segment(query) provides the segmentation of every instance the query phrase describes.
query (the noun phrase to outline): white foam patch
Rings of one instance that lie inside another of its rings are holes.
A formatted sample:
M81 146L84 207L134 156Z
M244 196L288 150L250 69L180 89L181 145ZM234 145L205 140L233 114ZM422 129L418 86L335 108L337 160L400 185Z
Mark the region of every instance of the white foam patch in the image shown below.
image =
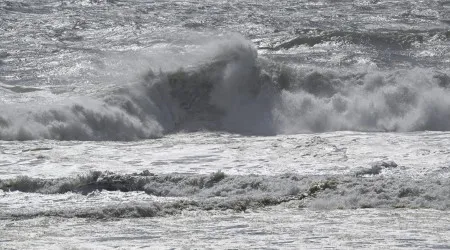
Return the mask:
M119 173L131 173L146 170L155 173L179 173L208 174L221 170L229 174L247 175L249 174L274 175L286 173L296 173L302 175L319 175L348 174L356 171L362 167L370 167L371 163L379 161L394 161L400 166L387 172L391 174L413 177L424 177L430 174L438 174L444 177L450 175L447 168L450 161L449 147L449 134L440 132L400 133L372 133L338 132L319 134L282 135L270 137L243 136L231 134L202 132L185 134L181 133L170 135L162 139L131 142L88 142L54 141L1 142L0 179L13 178L20 175L48 178L66 177L85 173L91 170L112 171Z
M33 248L33 247L54 249L67 248L87 248L106 249L126 247L141 248L176 248L182 245L188 248L250 248L276 248L293 249L300 248L311 249L333 247L339 248L390 249L395 248L420 249L432 247L439 248L448 248L450 239L448 232L450 213L446 211L440 211L423 209L417 210L354 209L350 210L316 211L281 206L263 211L242 213L213 211L209 212L186 212L178 216L159 218L147 218L111 220L97 220L70 218L36 218L25 220L0 220L0 232L8 241L1 243L5 248Z

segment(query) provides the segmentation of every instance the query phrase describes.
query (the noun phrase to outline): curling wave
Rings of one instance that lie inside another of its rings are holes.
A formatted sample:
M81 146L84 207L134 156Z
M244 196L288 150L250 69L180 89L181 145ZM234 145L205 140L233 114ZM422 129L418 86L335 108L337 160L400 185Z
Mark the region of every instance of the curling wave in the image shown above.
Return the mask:
M346 69L334 70L315 68L299 68L283 64L258 56L254 45L242 38L233 37L216 43L207 60L172 71L149 72L143 76L140 83L114 91L103 99L85 97L49 106L3 106L0 115L0 140L54 139L59 140L133 140L160 137L167 133L180 131L215 130L247 134L270 135L284 133L296 133L346 130L361 131L395 131L450 130L450 72L419 68L404 70L383 71Z

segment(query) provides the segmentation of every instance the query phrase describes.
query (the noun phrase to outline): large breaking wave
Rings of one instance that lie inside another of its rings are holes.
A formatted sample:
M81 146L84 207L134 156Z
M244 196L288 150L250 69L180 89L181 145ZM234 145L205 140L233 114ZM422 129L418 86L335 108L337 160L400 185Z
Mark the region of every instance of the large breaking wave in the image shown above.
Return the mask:
M254 45L242 38L232 37L209 46L207 59L175 70L148 71L139 83L110 92L102 99L89 97L75 98L69 101L51 105L3 106L0 115L0 140L54 139L61 140L133 140L159 137L172 132L206 130L265 135L346 130L359 131L395 131L450 130L450 72L419 68L405 70L329 69L309 67L299 68L258 56Z

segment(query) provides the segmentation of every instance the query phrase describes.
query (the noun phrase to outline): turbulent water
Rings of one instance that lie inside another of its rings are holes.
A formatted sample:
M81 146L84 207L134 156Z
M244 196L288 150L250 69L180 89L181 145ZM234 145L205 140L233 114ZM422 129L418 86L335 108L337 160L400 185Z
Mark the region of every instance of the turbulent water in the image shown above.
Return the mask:
M250 248L416 248L449 249L450 169L450 2L442 0L426 1L268 1L216 1L70 0L0 1L0 233L0 248Z

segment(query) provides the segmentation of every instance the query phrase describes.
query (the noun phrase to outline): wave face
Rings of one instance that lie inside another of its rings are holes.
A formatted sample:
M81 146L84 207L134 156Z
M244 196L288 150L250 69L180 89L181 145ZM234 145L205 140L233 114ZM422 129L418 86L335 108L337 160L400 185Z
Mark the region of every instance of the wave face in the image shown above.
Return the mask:
M257 56L257 51L251 42L239 37L231 37L209 46L206 60L176 70L155 72L149 71L139 83L108 93L103 99L88 97L78 98L51 105L6 106L0 116L0 140L54 139L59 140L133 140L159 137L167 133L182 131L213 130L248 134L269 135L287 133L319 132L345 130L360 131L395 131L450 130L450 103L449 97L450 72L421 68L385 71L370 69L346 69L332 70L320 68L298 68Z

